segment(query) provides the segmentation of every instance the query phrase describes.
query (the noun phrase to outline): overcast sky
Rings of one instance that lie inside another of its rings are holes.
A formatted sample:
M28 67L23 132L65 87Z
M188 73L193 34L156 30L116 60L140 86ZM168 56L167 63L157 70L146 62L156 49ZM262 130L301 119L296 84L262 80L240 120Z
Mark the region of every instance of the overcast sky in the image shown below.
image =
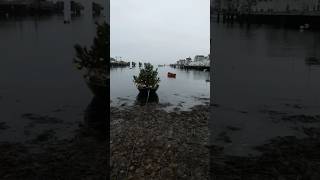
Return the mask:
M127 60L131 60L155 63L155 64L172 63L182 58L193 57L198 54L208 55L210 47L210 0L111 0L111 33L111 57L120 56Z

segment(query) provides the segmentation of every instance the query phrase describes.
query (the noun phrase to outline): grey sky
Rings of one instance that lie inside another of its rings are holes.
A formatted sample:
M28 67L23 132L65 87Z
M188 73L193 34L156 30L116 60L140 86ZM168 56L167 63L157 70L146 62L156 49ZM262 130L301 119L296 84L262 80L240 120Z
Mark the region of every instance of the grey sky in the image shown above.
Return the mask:
M185 58L189 56L193 57L197 54L209 55L210 45L210 0L111 0L110 14L111 22L111 57L120 56L127 60L141 61L161 64L166 63L172 63L181 58Z

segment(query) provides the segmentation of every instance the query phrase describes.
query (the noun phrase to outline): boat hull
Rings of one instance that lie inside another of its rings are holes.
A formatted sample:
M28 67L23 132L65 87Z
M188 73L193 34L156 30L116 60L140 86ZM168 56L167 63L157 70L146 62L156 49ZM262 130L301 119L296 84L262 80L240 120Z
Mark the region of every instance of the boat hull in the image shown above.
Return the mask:
M170 78L176 78L176 74L168 72L167 76Z

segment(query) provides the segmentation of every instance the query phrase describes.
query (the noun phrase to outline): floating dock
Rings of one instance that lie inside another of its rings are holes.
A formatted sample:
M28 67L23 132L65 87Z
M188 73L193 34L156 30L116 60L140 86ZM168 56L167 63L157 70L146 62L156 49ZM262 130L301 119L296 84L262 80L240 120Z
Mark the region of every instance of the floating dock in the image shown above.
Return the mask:
M204 66L188 65L183 65L171 64L170 67L181 69L190 70L195 70L206 71L210 71L210 66Z

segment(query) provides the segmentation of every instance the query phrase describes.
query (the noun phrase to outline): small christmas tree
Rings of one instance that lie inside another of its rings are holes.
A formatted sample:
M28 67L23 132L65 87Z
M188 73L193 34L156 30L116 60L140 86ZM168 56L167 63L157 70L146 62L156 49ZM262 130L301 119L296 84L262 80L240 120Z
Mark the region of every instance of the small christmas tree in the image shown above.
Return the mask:
M136 85L138 89L157 89L159 85L160 79L158 76L158 72L157 69L154 70L152 65L150 63L146 63L145 66L145 68L140 70L140 72L138 76L133 76L134 80L134 82Z
M84 78L85 76L85 78L90 80L91 79L101 80L106 82L107 73L109 74L107 60L109 44L109 34L110 28L108 24L106 23L100 24L96 23L97 27L96 34L96 36L93 41L93 45L91 46L89 51L85 46L83 47L78 44L77 43L74 47L76 52L76 58L74 58L74 62L79 70L85 70Z

